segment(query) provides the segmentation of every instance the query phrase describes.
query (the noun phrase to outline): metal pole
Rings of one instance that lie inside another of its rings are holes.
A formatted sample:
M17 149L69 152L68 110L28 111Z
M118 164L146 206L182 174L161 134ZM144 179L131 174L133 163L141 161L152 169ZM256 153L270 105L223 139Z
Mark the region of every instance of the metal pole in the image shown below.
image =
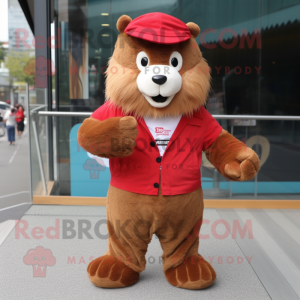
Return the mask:
M48 139L47 137L48 161L48 172L49 180L54 180L53 161L53 129L52 118L46 118L47 130ZM45 89L46 94L47 104L48 111L52 111L53 100L52 91L52 76L51 76L47 76L47 89ZM48 39L51 35L51 0L46 0L46 27L47 41L49 40ZM51 49L48 45L47 50L47 66L48 70L51 70L51 75L52 75L52 65L53 61L51 55Z
M32 121L34 137L35 137L37 151L39 164L42 181L43 187L45 191L46 195L48 194L46 182L45 178L44 171L41 154L40 146L37 132L36 125L36 121L33 119Z
M235 119L250 120L275 120L284 121L282 120L291 121L300 121L300 116L268 116L248 115L212 115L215 119L222 120L231 120ZM48 116L55 116L60 117L67 116L88 117L93 113L91 112L78 112L48 111L38 111L39 115Z
M230 181L230 193L229 197L232 198L232 193L233 195L232 190L232 181ZM231 134L232 136L234 132L234 128L232 123L231 125Z
M31 204L33 201L33 193L32 188L33 190L32 183L32 160L31 155L32 157L31 146L31 132L30 123L31 119L30 108L30 94L28 82L26 86L27 102L27 114L26 112L27 124L25 124L29 127L27 128L28 138L29 156L29 161L30 179L30 189L29 194L30 192L30 196Z
M255 188L254 195L256 199L257 197L257 183L258 185L257 173L255 176ZM258 136L257 134L257 139L255 147L256 149L256 154L258 151L258 145L257 147L258 143Z

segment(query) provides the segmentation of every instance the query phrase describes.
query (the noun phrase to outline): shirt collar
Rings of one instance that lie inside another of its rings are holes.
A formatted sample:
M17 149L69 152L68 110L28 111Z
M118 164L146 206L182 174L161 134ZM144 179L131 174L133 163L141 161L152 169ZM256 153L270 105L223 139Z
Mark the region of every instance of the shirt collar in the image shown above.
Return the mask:
M194 112L192 117L184 116L182 116L171 138L165 151L166 152L167 150L180 134L188 124L196 126L201 127L202 120L201 107L199 110ZM142 117L137 119L138 123L148 132L150 138L152 135L150 132L148 127L145 122L143 118Z

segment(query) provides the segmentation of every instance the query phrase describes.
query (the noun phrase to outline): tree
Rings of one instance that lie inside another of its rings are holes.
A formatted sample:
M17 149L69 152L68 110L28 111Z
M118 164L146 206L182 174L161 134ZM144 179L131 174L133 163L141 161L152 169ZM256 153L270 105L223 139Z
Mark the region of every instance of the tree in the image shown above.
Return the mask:
M35 75L35 61L33 57L28 52L24 52L10 51L8 55L6 57L6 61L5 65L8 69L10 74L10 81L11 85L15 81L25 82L32 86L34 86L35 82L34 73ZM27 70L29 69L30 71Z
M3 47L3 42L0 42L0 62L3 61L4 61L6 54L7 50Z

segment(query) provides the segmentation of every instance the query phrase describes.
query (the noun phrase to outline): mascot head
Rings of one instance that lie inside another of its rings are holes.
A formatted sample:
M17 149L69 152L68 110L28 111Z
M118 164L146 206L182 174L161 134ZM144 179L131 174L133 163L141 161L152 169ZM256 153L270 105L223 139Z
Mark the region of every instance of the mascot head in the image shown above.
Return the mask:
M161 13L148 13L133 20L125 15L121 16L117 23L117 28L120 33L118 37L113 55L109 61L108 68L106 74L106 98L119 107L126 113L130 113L137 117L149 116L154 117L159 117L183 115L191 115L205 103L210 87L210 74L208 65L203 57L195 39L200 34L200 28L194 23L185 24L177 18Z

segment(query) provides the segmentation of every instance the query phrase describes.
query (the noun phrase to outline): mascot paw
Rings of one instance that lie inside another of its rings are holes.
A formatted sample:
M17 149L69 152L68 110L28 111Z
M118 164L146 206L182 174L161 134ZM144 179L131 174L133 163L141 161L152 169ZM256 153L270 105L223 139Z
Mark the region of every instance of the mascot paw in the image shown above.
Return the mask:
M215 281L216 275L215 271L209 263L203 259L203 257L199 255L198 257L194 256L189 257L181 264L177 266L167 270L165 273L166 278L170 284L180 288L191 289L203 289L209 287Z
M259 159L257 155L253 150L249 148L245 148L237 154L236 159L239 161L237 162L226 163L224 171L227 176L228 176L233 180L239 181L250 180L256 175L259 169L260 165Z
M135 131L135 130L137 127L137 122L135 118L131 116L124 116L126 117L122 117L119 121L119 125L122 130L130 130ZM132 136L136 137L135 135Z
M139 274L130 268L122 262L116 258L108 255L104 255L94 260L89 264L87 269L88 275L90 279L93 284L99 287L106 288L115 288L131 286L137 282L139 278Z
M122 141L121 142L122 148L121 153L117 156L121 157L125 157L130 155L133 153L133 149L136 145L136 144L135 140L138 135L137 122L135 118L130 116L128 116L120 118L119 123L119 128L121 132Z

